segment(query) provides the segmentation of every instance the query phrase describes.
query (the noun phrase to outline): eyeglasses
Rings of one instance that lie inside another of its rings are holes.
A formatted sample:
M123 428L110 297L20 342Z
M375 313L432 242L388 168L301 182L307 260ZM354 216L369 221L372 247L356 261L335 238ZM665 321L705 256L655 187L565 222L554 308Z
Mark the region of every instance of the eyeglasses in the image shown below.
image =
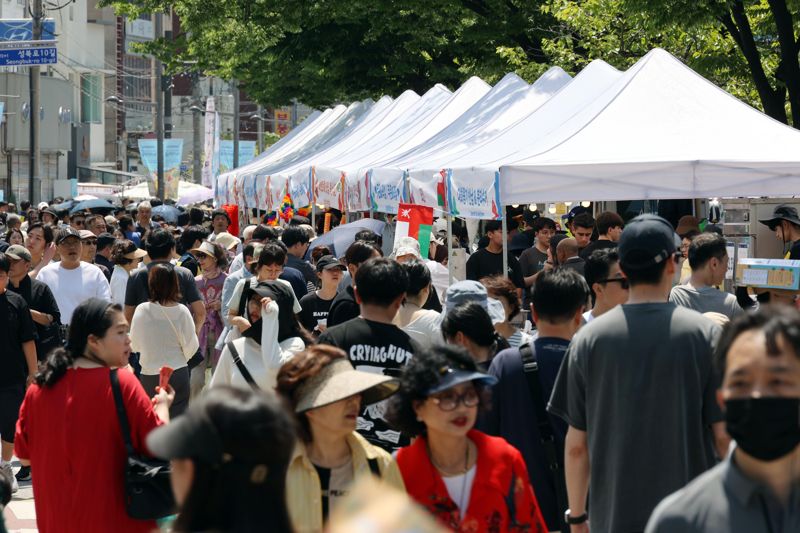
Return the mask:
M97 239L88 239L81 241L85 244L91 246L96 246L97 244Z
M466 407L476 407L480 402L480 396L475 389L471 389L459 395L453 392L445 392L437 396L431 396L430 399L443 411L453 411L459 404L463 404Z
M85 223L85 221L83 220L75 220L73 222L75 226L83 226Z
M629 289L629 283L628 279L623 277L617 278L609 278L598 280L597 283L619 282L622 289L625 290Z

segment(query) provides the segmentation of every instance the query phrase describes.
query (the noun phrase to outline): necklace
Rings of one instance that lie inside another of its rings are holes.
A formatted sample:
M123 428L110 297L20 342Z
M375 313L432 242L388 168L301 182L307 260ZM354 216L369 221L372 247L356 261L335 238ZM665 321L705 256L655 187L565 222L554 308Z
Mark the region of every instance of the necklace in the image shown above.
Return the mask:
M466 488L469 469L469 455L470 448L468 439L465 451L464 467L460 473L453 474L448 472L436 463L429 446L427 451L432 464L438 470L440 474L446 477L454 477L460 475L462 476L462 482L459 497L458 508L463 516L466 507L469 503L468 499L469 495L466 492Z

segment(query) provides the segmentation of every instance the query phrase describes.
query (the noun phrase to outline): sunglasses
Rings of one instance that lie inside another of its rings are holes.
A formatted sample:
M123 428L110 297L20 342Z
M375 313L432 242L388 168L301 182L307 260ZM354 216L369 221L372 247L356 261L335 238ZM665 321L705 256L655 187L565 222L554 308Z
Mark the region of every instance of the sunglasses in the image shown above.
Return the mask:
M480 402L480 396L477 390L472 389L460 394L456 394L452 392L446 392L440 395L430 397L431 401L435 403L442 411L454 411L458 405L462 404L466 407L476 407Z
M628 279L623 277L617 278L608 278L599 280L596 282L600 283L619 282L622 289L625 290L629 289L629 283Z
M79 226L83 226L85 222L84 220L76 220L72 222L75 224L73 225Z
M83 243L88 245L91 246L96 246L97 244L97 240L95 239L87 239L82 241Z

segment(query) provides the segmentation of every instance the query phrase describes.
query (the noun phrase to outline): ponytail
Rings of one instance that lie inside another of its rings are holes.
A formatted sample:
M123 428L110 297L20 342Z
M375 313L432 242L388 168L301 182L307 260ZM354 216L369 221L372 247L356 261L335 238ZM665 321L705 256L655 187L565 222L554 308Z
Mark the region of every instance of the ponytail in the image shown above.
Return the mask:
M113 324L115 314L123 311L120 305L96 298L92 298L80 304L74 311L69 328L69 333L66 346L53 351L41 366L34 379L37 385L47 387L53 387L74 363L77 358L84 356L89 334L100 338L104 337Z

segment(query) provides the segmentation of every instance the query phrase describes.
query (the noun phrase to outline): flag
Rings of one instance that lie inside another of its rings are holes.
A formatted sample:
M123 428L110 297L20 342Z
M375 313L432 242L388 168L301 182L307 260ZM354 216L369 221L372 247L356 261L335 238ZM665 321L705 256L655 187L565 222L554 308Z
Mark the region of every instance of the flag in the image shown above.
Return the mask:
M429 250L431 230L433 222L433 208L426 206L400 203L398 207L398 212L395 236L395 248L399 243L400 239L404 237L412 237L418 240L420 245L420 252L423 259L427 259Z

